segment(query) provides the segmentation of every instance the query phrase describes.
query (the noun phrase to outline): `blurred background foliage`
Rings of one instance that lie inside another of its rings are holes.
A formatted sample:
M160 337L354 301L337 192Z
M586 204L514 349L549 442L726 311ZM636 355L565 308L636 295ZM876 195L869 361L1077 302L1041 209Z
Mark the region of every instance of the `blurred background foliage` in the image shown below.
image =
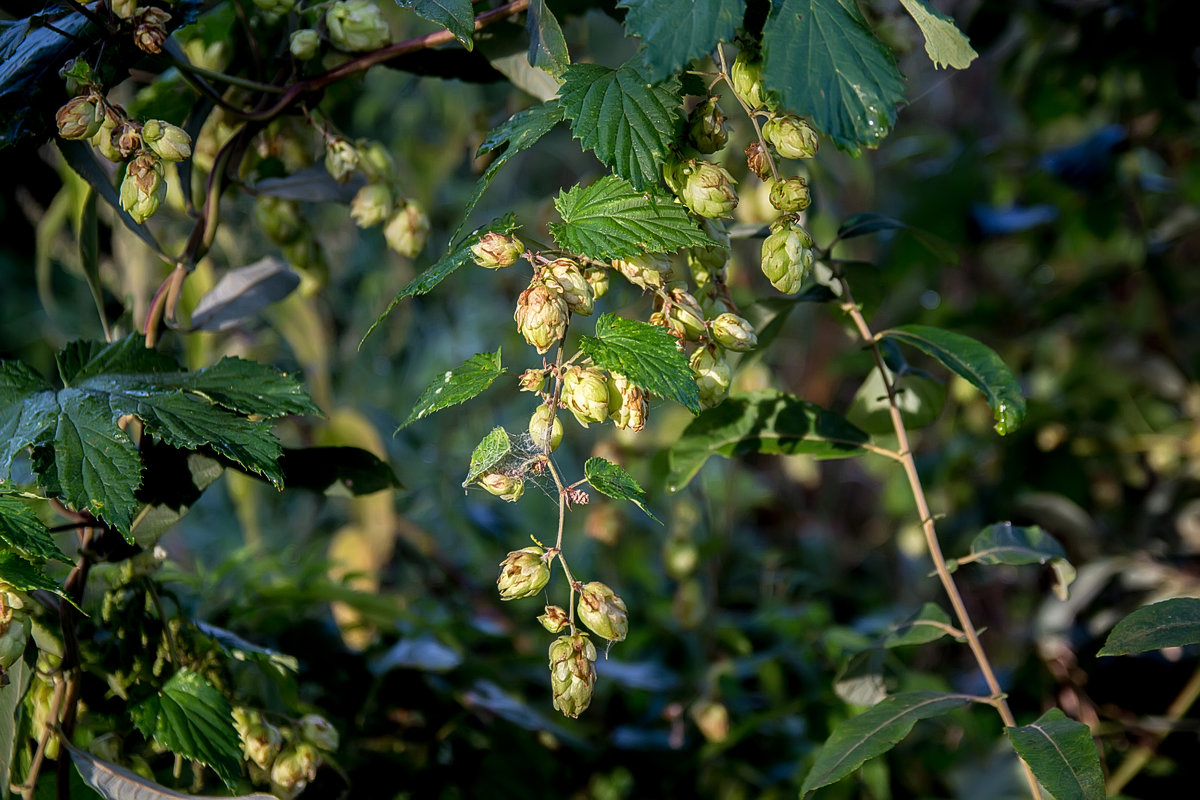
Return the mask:
M713 459L685 491L669 493L663 452L687 423L687 411L661 402L639 436L572 423L556 461L572 481L590 454L621 461L641 481L662 524L600 497L567 516L575 572L614 585L630 606L630 637L598 662L597 699L578 722L551 710L538 601L497 602L495 568L507 551L554 538L555 501L533 489L515 506L460 486L472 448L495 424L522 431L535 402L506 377L476 401L393 433L434 375L500 345L510 373L541 364L511 324L523 275L464 268L430 294L404 302L359 349L361 336L394 293L442 251L483 166L472 158L484 132L533 101L507 84L435 79L381 67L329 89L320 107L347 135L381 140L397 158L405 190L431 210L434 232L423 256L410 261L387 250L379 230L358 230L340 203L301 203L315 244L284 256L305 276L300 290L236 330L167 337L192 368L230 352L299 371L327 417L289 422L279 430L286 444L354 444L389 460L405 488L354 499L285 492L228 472L161 541L172 559L165 580L187 613L299 658L299 701L328 715L343 734L337 773L326 769L305 795L394 797L794 798L814 751L835 724L880 687L983 690L965 647L947 641L855 658L882 630L939 597L902 472L885 460ZM870 263L852 268L853 287L878 328L915 321L962 331L994 347L1021 378L1030 402L1025 428L998 439L986 403L922 361L949 388L943 412L914 442L948 555L964 555L975 533L995 520L1040 525L1061 541L1080 574L1066 603L1053 597L1049 569L964 566L957 576L1023 724L1054 703L1094 728L1107 771L1148 734L1197 664L1194 651L1097 660L1095 654L1112 622L1147 600L1200 593L1200 189L1197 50L1190 4L1179 2L944 3L982 56L965 72L934 71L898 2L864 4L909 78L909 102L883 146L855 160L826 145L809 169L815 199L807 224L822 245L850 213L880 211L941 238L940 248L904 232L841 244L837 255ZM79 184L51 149L2 152L0 354L46 368L63 342L100 333L60 190ZM734 369L738 388L776 387L844 412L871 365L832 305L755 303L773 295L757 271L758 239L736 240L730 282L737 300L761 325L787 309L772 345ZM977 708L923 724L898 748L820 798L1020 797L1020 777L991 714ZM476 224L515 209L528 228L549 218L555 193L604 170L558 129L502 172L471 218ZM108 306L128 330L167 271L127 230L102 215ZM185 286L184 312L226 271L281 252L255 226L253 197L231 192L214 247ZM1131 798L1183 796L1199 779L1200 716L1193 710L1124 793ZM553 2L575 56L615 66L635 50L611 14ZM751 229L775 216L732 144L728 166L742 182L739 220ZM246 43L221 36L228 6L207 11L191 36L218 62ZM170 92L132 79L116 90L123 103L170 118ZM605 309L644 315L647 302L616 281ZM264 143L249 168L257 178L280 174L283 158ZM429 30L392 8L396 39ZM161 214L155 232L178 245L188 232ZM728 104L735 142L750 135ZM548 602L561 602L562 578L554 578Z

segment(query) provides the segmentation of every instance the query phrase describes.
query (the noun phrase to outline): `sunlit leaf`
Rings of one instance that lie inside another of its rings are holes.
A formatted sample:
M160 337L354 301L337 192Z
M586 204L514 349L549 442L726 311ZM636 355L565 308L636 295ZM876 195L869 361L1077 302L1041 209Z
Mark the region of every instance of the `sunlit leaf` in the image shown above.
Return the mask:
M901 0L901 3L918 25L925 39L925 48L928 56L937 67L952 67L956 69L966 69L979 54L971 47L968 38L956 25L952 18L940 12L924 0Z
M1050 791L1057 800L1102 800L1106 797L1105 784L1096 746L1088 726L1070 719L1060 710L1056 708L1048 711L1032 724L1018 727L1008 727L1006 731L1016 751L1032 770L1038 781Z
M694 412L699 412L699 394L686 357L678 349L677 340L661 327L607 313L597 318L594 337L581 336L579 347L598 367L624 375L635 385L658 396L674 400Z
M495 427L476 447L472 454L467 477L462 484L463 488L467 486L477 478L504 460L512 451L512 444L509 436L503 427Z
M569 52L560 25L544 0L530 0L527 12L526 28L530 41L528 61L532 66L544 69L556 78L562 79L570 63Z
M458 367L439 376L425 389L407 418L399 427L400 430L434 412L468 401L486 390L503 371L499 349L494 353L481 353L473 356Z
M584 473L589 484L597 491L613 499L626 500L633 503L650 517L658 521L645 505L643 500L645 492L633 477L621 466L602 458L592 457L585 462Z
M1102 656L1114 656L1138 653L1170 647L1181 647L1200 643L1200 598L1172 598L1137 609L1116 624L1098 654Z
M474 19L471 0L396 0L402 7L409 8L422 17L450 31L461 44L469 51L473 49Z

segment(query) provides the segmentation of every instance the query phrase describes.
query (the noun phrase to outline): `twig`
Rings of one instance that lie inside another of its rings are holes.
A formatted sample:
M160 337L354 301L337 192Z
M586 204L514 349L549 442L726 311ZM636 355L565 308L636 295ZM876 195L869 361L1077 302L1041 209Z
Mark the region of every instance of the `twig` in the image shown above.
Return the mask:
M1171 731L1167 730L1154 734L1149 743L1140 744L1129 752L1116 771L1110 775L1106 787L1106 794L1110 797L1117 795L1146 765L1154 755L1156 749ZM1200 667L1198 667L1188 682L1168 708L1164 716L1167 722L1174 723L1180 720L1200 697Z

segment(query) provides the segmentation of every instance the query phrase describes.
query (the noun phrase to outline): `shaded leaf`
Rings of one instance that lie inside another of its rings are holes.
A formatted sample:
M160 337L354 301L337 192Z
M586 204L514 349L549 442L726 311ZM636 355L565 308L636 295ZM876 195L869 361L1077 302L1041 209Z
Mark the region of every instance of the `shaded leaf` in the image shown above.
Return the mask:
M329 173L321 163L286 176L260 180L252 188L255 193L287 200L319 202L349 203L365 181L361 176L356 175L344 184L337 182Z
M219 332L234 326L271 304L284 298L300 285L300 277L288 264L278 257L269 256L250 265L226 271L214 287L198 301L191 315L191 331Z
M642 40L641 57L645 64L645 72L650 81L657 81L667 77L693 60L710 54L719 42L731 42L745 12L745 0L622 0L617 5L629 9L624 22L627 32Z
M1102 800L1106 797L1105 784L1096 746L1087 725L1071 720L1060 710L1056 708L1048 711L1032 724L1018 727L1008 727L1006 731L1015 750L1029 766L1040 783L1053 794L1056 800Z
M1181 647L1200 643L1200 598L1173 598L1142 607L1131 613L1115 625L1098 654L1102 656L1114 656L1138 653L1170 647Z
M566 70L560 92L560 101L575 136L584 148L593 150L599 160L637 189L645 189L660 183L662 164L668 156L674 139L675 119L680 103L677 82L653 84L637 65L627 63L616 70L595 64L574 64Z
M469 234L456 245L452 245L449 252L430 267L403 287L384 310L370 326L360 341L359 347L376 327L383 321L400 302L407 298L427 293L458 269L472 260L471 248L481 236L489 232L497 232L508 235L518 228L514 214L510 213L485 225Z
M18 735L23 713L23 700L35 670L32 663L27 662L23 656L15 660L4 672L4 680L0 680L0 798L9 798L13 761L20 739Z
M975 699L967 695L942 693L934 691L912 691L899 693L887 698L864 713L839 723L818 753L813 767L805 778L801 791L803 795L815 789L835 782L849 774L869 759L887 752L906 736L917 720L942 715Z
M273 664L295 673L299 667L299 661L293 656L251 643L232 632L208 623L196 620L191 623L201 634L215 642L225 653L240 661L251 660Z
M584 473L589 484L597 491L613 499L626 500L633 503L655 521L659 521L644 504L644 491L634 478L621 466L602 458L592 457L585 462Z
M833 689L838 698L848 704L862 706L873 706L887 698L886 684L883 676L884 652L878 649L870 649L853 655L843 664L834 680Z
M895 105L904 100L904 82L890 51L874 36L853 0L790 0L773 4L763 35L765 88L777 94L783 107L811 116L816 127L830 136L839 147L856 152L860 146L875 147L886 136L896 117Z
M886 648L924 644L937 640L949 634L946 629L951 623L950 618L942 608L934 603L925 603L920 610L890 630L883 637L879 645Z
M50 386L23 363L14 361L0 361L0 479L7 480L13 459L36 439L52 422L57 412L57 404Z
M56 560L70 565L71 562L49 535L46 527L28 505L13 497L0 496L0 541L7 549L23 556L29 561Z
M471 0L397 0L400 6L411 9L420 16L450 31L461 44L469 51L473 50L474 21Z
M107 800L209 800L197 795L189 795L166 788L128 769L101 759L73 745L65 740L60 740L62 746L66 747L79 774L85 783ZM272 794L254 793L230 798L228 800L277 800Z
M555 206L564 222L549 224L550 233L564 249L600 260L627 258L648 253L671 252L683 247L708 246L715 244L700 228L684 207L657 190L639 191L626 181L614 176L605 176L587 186L576 186L555 198Z
M605 313L596 320L595 337L581 336L579 349L594 362L597 367L622 374L634 384L658 396L674 400L694 412L699 412L699 394L685 355L678 350L677 340L661 327Z
M456 651L430 635L423 635L419 637L402 639L370 663L370 670L376 675L382 675L393 669L414 669L430 672L445 672L457 668L463 661L463 657Z
M1013 565L1050 564L1056 575L1055 594L1062 600L1066 600L1069 586L1075 578L1076 570L1068 561L1065 552L1059 542L1039 527L1018 527L1006 522L992 525L982 531L972 542L969 556L959 560L960 564L972 561L987 565L1002 564Z
M136 222L121 205L119 197L107 174L96 160L94 149L89 142L56 138L55 143L69 166L102 198L112 207L115 213L125 226L141 239L156 253L162 254L162 250L153 236L145 226Z
M21 592L29 592L39 590L51 592L64 598L68 597L55 581L45 575L40 567L12 552L0 551L0 582L7 584Z
M947 388L937 381L930 378L917 375L910 375L896 380L896 400L905 426L909 431L930 425L938 419L943 411ZM848 420L871 435L884 435L894 433L887 390L879 370L875 369L870 372L856 393L846 414Z
M547 6L545 0L530 0L527 11L526 27L530 40L528 56L529 65L544 69L556 78L562 79L570 63L568 48L559 23Z
M439 376L425 389L407 418L397 429L402 429L432 413L468 401L486 390L503 371L500 348L494 353L482 353L474 355L454 370L449 370Z
M1016 378L995 351L972 338L958 333L924 325L907 325L883 331L879 336L892 338L915 347L933 357L984 393L994 413L996 431L1002 435L1016 430L1023 422L1026 411L1026 402Z
M835 241L859 237L883 231L902 231L910 234L943 263L954 265L959 263L958 251L946 240L934 234L887 216L871 212L864 212L847 217L838 229Z
M712 454L735 457L753 453L778 454L805 454L820 458L836 458L859 455L866 451L859 446L869 441L868 435L834 413L790 395L770 390L729 397L723 404L701 414L690 423L668 453L669 474L668 486L671 491L679 491L689 482Z
M385 490L403 487L390 466L368 450L345 446L328 446L293 449L284 448L278 463L285 485L293 489L300 488L323 493L361 496Z
M511 440L504 428L497 426L477 445L471 456L468 474L462 485L464 487L499 463L512 452Z
M239 737L234 727L230 702L208 680L198 673L182 668L166 681L159 693L130 708L130 716L140 732L171 752L212 767L227 785L233 785L239 773L242 753Z
M968 38L956 25L952 18L940 12L924 0L901 0L901 3L918 25L925 39L925 50L936 67L952 67L958 69L966 69L979 54L971 47Z

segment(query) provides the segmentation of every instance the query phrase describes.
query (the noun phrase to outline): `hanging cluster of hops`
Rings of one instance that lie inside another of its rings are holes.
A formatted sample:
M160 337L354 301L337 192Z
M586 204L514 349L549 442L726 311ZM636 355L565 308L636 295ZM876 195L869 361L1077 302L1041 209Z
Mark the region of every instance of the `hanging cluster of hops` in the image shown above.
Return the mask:
M293 724L277 727L266 720L260 711L243 707L233 709L234 724L240 738L250 778L257 785L269 786L273 795L285 800L296 797L313 780L324 759L323 753L335 753L339 744L339 732L324 718L315 714L307 714Z
M153 6L140 6L137 0L110 0L109 4L112 14L126 23L131 27L134 42L137 47L145 52L153 54L161 53L169 33L166 26L172 17L167 11Z
M363 140L353 143L341 136L327 134L324 161L325 167L331 176L340 183L346 183L357 174L361 174L368 182L357 191L349 210L358 227L366 228L382 225L386 242L391 249L409 258L415 258L425 246L430 230L430 221L423 207L415 200L403 198L397 186L394 159L381 143Z

